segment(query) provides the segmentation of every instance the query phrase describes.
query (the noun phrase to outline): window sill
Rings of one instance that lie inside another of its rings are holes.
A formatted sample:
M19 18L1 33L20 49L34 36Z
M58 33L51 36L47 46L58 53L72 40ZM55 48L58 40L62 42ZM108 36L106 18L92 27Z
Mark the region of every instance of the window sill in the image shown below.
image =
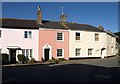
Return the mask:
M64 42L64 40L57 40L57 42Z
M59 58L64 58L64 56L60 57L56 57Z
M81 40L75 40L75 42L81 42Z
M33 39L31 38L22 38L25 39Z

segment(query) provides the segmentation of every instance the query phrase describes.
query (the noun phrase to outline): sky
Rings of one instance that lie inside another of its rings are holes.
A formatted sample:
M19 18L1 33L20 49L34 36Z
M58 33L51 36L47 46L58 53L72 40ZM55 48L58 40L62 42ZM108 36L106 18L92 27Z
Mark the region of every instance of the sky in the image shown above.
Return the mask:
M63 12L66 14L67 18L67 22L75 22L81 24L88 24L97 27L101 25L103 26L105 30L109 30L113 32L118 32L118 3L116 2L2 2L2 18L14 18L27 19L31 19L36 20L37 16L37 9L38 5L40 5L42 12L42 16L43 20L49 20L56 21L60 21L60 16L62 12L62 5L63 7Z

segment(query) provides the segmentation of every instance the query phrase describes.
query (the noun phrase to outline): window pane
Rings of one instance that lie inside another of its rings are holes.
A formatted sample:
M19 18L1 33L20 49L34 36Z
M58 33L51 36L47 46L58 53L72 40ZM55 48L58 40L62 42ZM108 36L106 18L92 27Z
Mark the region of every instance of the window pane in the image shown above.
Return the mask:
M95 34L95 41L99 41L99 34Z
M29 49L26 49L26 57L30 56L29 55Z
M25 57L25 49L22 49L22 53Z
M80 33L76 33L76 36L80 36Z
M76 36L76 40L80 40L80 37L78 36Z
M80 40L80 33L76 33L76 40Z
M78 47L76 50L76 56L80 56L80 49Z
M30 51L30 57L32 57L33 50L31 48Z
M88 56L92 55L92 49L88 49Z
M62 55L62 49L57 49L57 57L61 57Z
M27 38L27 31L25 31L24 34L24 38Z
M29 32L29 38L33 37L32 36L32 32L30 30Z
M57 33L57 40L63 40L63 34L61 33Z

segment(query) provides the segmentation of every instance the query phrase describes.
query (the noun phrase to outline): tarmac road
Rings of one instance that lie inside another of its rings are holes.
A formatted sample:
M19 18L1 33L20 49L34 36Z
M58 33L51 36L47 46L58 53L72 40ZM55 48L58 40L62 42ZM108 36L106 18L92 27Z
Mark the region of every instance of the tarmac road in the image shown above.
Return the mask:
M114 83L119 82L119 78L118 73L119 75L118 69L116 64L119 64L116 62L117 58L118 57L113 57L109 58L106 58L101 60L101 59L86 59L75 62L72 62L70 65L69 63L60 65L49 66L44 64L33 65L23 66L11 66L3 67L2 74L3 78L3 84L6 83L12 84L13 83L46 83L50 82L54 83L59 82L76 83L90 83L95 82Z

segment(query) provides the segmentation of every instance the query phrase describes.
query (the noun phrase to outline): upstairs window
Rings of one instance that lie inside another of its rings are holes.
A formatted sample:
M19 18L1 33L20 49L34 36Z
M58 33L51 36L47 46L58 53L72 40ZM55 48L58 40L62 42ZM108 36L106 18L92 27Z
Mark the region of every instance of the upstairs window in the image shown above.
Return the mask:
M57 39L58 41L62 41L63 39L63 33L57 33Z
M24 38L28 38L28 36L27 31L24 31Z
M76 40L80 40L80 33L76 32Z
M113 43L113 37L111 37L111 43Z
M95 34L95 41L99 41L99 34Z
M30 31L24 31L24 38L32 38L32 32Z

